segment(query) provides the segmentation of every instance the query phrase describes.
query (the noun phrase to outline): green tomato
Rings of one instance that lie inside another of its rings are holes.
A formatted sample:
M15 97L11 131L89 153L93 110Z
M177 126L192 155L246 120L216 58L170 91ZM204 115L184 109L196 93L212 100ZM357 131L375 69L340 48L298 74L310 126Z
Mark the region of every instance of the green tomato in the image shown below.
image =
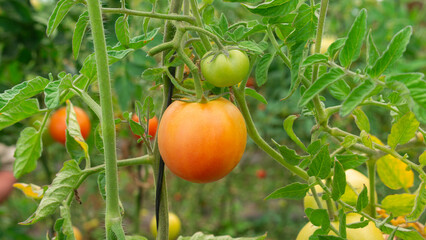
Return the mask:
M352 169L348 169L345 173L346 177L346 181L351 184L352 187L346 184L345 192L340 199L345 202L355 207L357 201L358 195L362 190L365 184L368 190L368 196L370 195L369 188L369 180L366 176L361 173L357 171ZM305 209L308 208L318 209L318 206L310 190L306 196L305 195L304 201L304 205ZM318 185L316 185L315 188L316 191L320 198L323 194L323 189ZM323 207L326 207L326 201L321 199ZM377 200L377 194L375 198Z
M178 238L181 228L181 222L177 215L176 215L173 213L169 212L169 240L174 240ZM157 235L157 231L156 220L155 216L153 216L150 223L150 228L151 232L155 238Z
M369 222L368 225L363 228L355 228L357 229L346 228L347 234L347 239L350 240L360 240L358 239L367 240L384 240L383 235L381 231L377 228L373 222ZM296 239L297 240L309 240L309 238L319 227L313 225L309 221L300 231ZM361 215L355 213L347 214L346 219L347 224L355 223L360 221ZM337 229L339 229L339 222L332 222L332 225ZM327 234L335 236L337 235L334 232L331 231Z
M227 53L229 53L229 58L222 53L215 56L214 54L208 56L211 52L207 53L201 62L201 70L204 77L206 81L212 84L217 87L228 87L239 83L247 77L250 63L248 58L246 54L239 50L231 50Z

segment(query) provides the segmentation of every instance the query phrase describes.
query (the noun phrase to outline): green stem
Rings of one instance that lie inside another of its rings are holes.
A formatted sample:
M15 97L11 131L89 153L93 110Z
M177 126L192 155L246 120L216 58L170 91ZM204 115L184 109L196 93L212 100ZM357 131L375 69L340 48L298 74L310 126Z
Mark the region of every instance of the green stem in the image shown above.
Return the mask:
M183 26L185 27L181 27L185 30L195 31L202 34L200 36L200 37L202 41L202 37L201 36L204 35L209 36L217 45L220 50L222 50L224 49L224 45L221 43L220 38L216 35L202 28L194 26Z
M288 68L291 68L291 63L289 59L281 50L281 48L276 40L274 35L272 31L272 27L269 25L268 24L267 30L267 34L272 44L276 51Z
M160 44L152 48L148 51L148 55L151 56L153 56L161 52L169 50L173 48L174 44L174 42L167 42Z
M369 194L370 200L369 198L370 206L369 214L374 218L376 217L376 210L375 201L376 203L375 194L375 175L376 165L376 161L375 159L371 159L367 161L367 165L369 182Z
M144 155L144 156L133 158L126 159L117 161L117 166L120 167L131 166L135 165L139 165L144 164L144 165L149 164L150 166L153 162L154 158L152 155ZM105 164L101 164L103 165L100 165L83 170L85 172L89 174L93 174L101 171L105 169Z
M171 74L169 70L167 69L166 68L166 73L169 78L173 84L177 89L190 94L194 94L195 92L194 90L188 89L180 85L179 82L177 82L175 78Z
M189 22L187 23L193 24L195 23L195 19L193 17L189 16L174 14L163 14L159 13L147 12L140 11L128 9L118 8L102 8L102 12L104 13L117 14L124 14L138 16L154 18L160 19L171 20Z
M244 80L240 83L239 88L240 91L245 92L246 85L248 81L249 76L250 78L251 72L252 72L257 59L257 55L255 55L251 58L250 63L249 70L247 75Z
M314 48L316 54L320 52L322 39L325 22L328 5L329 0L321 0L321 5L319 18L318 23L317 31L316 35L315 50ZM315 64L313 68L313 82L317 79L318 73L319 64Z
M102 120L101 119L102 114L101 113L101 108L99 104L86 92L76 88L72 88L71 90L76 94L80 96L80 97L89 107L96 115L101 123Z
M316 34L315 53L319 53L320 51L322 38L325 22L328 5L328 0L321 0L321 4L320 15L318 21L317 33ZM323 107L322 108L321 102L318 95L316 95L313 99L313 103L315 108L317 112L317 118L318 124L325 126L327 123L328 119ZM313 68L312 82L315 82L317 78L319 65L315 64Z
M185 53L182 47L179 47L177 50L179 55L190 70L194 79L194 84L196 95L197 100L201 101L203 98L203 92L201 84L201 82L198 69L197 67Z
M101 124L103 136L105 163L106 185L106 213L105 217L106 237L109 239L124 237L124 231L121 222L121 215L119 206L118 181L115 129L112 99L111 85L109 71L108 61L102 15L100 0L87 0L88 9L93 40L95 52L99 88L100 92L100 101L102 108L102 120Z
M315 187L312 187L311 190L312 193L315 201L318 207L318 208L322 209L324 208L320 199L317 192L316 191Z
M326 202L328 211L329 212L329 216L332 221L337 218L336 217L336 216L333 202L331 198L327 198ZM329 177L326 181L326 184L329 188L331 185L331 180ZM322 180L318 178L317 181L321 181Z
M203 24L198 8L197 0L190 0L190 3L193 16L194 14L195 20L195 25L201 28L203 28ZM211 50L211 48L212 48L210 43L206 36L202 35L200 35L202 42L207 51Z
M303 179L308 180L309 176L304 170L297 166L294 166L285 161L282 155L274 149L261 137L256 128L253 121L251 116L245 99L244 92L233 86L233 89L236 101L237 101L247 126L247 130L249 135L256 144L264 151L274 159L282 165Z

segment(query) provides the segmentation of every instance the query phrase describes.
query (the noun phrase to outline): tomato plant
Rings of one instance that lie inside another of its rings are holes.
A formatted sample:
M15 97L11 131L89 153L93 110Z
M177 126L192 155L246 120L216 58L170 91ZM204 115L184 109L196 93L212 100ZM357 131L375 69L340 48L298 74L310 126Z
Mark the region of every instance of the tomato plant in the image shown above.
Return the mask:
M249 69L249 60L246 54L239 50L230 50L224 53L216 54L212 52L208 52L203 58L201 62L201 70L204 77L207 81L215 86L220 87L226 87L234 85L239 83L244 80L247 76Z
M245 122L239 110L230 102L222 97L205 103L192 103L180 101L176 101L168 107L163 116L160 123L158 133L158 139L159 149L166 165L173 173L182 178L192 182L203 183L215 181L220 179L227 175L239 162L245 150L247 136Z
M66 131L67 127L66 122L66 116L67 118L66 111L68 110L64 107L53 113L50 119L49 126L48 125L49 132L53 139L60 143L65 144L66 138ZM81 133L85 140L89 135L91 126L89 117L84 111L84 110L78 107L74 107L74 109Z
M105 206L105 230L102 235L109 239L142 238L126 235L128 203L121 200L119 179L137 187L136 197L134 213L131 217L135 234L140 234L143 196L155 199L154 213L158 228L156 239L161 240L178 237L168 226L169 212L167 181L178 182L177 178L167 177L167 168L176 175L191 182L204 183L213 182L226 177L218 204L222 210L219 214L212 214L201 189L193 199L202 214L221 218L228 215L231 223L207 224L220 233L235 221L235 216L245 217L242 207L227 207L237 196L232 177L245 171L246 164L238 168L236 174L228 175L240 161L246 148L247 136L253 151L263 151L261 159L271 159L294 175L291 179L274 179L269 182L278 188L265 199L280 199L305 200L305 213L309 221L299 238L352 239L382 239L382 234L403 239L415 240L425 238L423 222L426 203L426 156L424 139L426 119L424 60L418 58L424 38L417 28L424 25L423 12L414 10L425 6L397 1L315 1L285 0L257 1L237 0L233 3L190 0L152 1L144 2L123 0L116 4L97 0L62 0L57 2L48 20L43 13L33 19L21 2L11 2L10 7L23 15L22 19L4 18L8 11L0 11L1 23L14 24L5 29L26 29L34 23L44 22L33 30L46 27L46 34L52 38L66 39L61 26L73 25L72 41L67 47L73 53L51 54L60 56L52 68L38 66L30 59L46 56L30 49L34 33L21 42L23 37L7 36L2 51L17 55L19 59L2 62L0 69L2 78L14 80L0 96L0 130L16 125L8 133L21 130L16 145L13 173L16 180L36 170L39 159L47 176L48 186L20 182L16 186L38 203L37 210L20 224L31 225L48 218L61 240L73 237L73 219L85 219L89 215L79 208L90 196L80 197L79 189L92 189L90 184L81 185L96 175L100 202L93 207ZM144 148L128 149L135 143L121 138L120 125L128 122L134 133L143 139ZM381 11L405 11L405 20L387 18L379 20L367 16L367 9L361 7L361 2L376 16L382 16ZM72 101L83 103L93 112L93 123L97 125L93 138L86 142L92 123L81 109L74 107ZM60 153L43 142L43 133L47 128L55 140L66 144ZM57 174L51 174L46 155L55 151L56 165L63 165ZM43 118L37 126L26 126L24 119L43 114ZM35 67L25 82L19 70ZM339 21L326 21L328 12L339 13ZM135 108L141 121L136 122L129 112L130 106ZM175 195L175 202L186 203L192 197ZM264 162L253 160L246 163L262 170ZM197 232L192 238L222 239ZM144 194L144 190L155 185L155 197L151 194ZM131 177L123 178L121 167L126 167ZM158 123L157 138L150 142L145 133L155 136ZM401 25L419 18L414 27ZM254 177L250 169L251 177L265 178L266 173L258 172ZM33 0L33 6L41 13L44 9L44 3L39 7ZM236 226L232 234L248 233ZM253 200L265 198L253 190ZM347 5L352 6L350 14L342 14ZM143 122L153 116L158 116L159 124L154 117L148 125ZM63 64L65 71L59 72L57 62ZM78 208L84 216L73 216ZM249 239L266 239L266 234ZM184 195L187 189L173 189ZM220 185L207 185L207 191ZM86 40L89 25L91 37ZM387 140L382 142L372 134ZM189 190L197 185L186 185ZM418 45L409 45L411 39ZM71 55L73 60L62 58Z

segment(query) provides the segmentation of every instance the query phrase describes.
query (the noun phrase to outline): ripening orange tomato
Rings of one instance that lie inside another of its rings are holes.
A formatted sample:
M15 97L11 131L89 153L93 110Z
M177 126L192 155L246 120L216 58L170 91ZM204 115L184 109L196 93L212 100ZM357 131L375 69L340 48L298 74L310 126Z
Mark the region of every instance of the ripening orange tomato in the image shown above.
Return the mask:
M50 120L49 127L49 131L53 139L60 143L65 144L66 138L66 107L62 107L53 114ZM79 124L82 136L85 140L89 136L91 125L90 120L87 114L82 109L78 107L73 107L76 114L77 120Z
M238 108L229 101L223 98L220 98L206 103L175 101L167 108L160 122L158 133L158 146L165 163L170 170L179 177L192 182L203 183L215 181L220 179L227 175L239 162L244 152L246 144L247 136L246 125L243 117Z
M158 118L155 116L149 120L148 129L148 133L151 137L149 138L152 139L155 137L157 130L158 122ZM134 121L138 123L139 123L139 119L137 115L135 114L133 114L132 119ZM136 137L135 138L139 139L141 137L138 135L134 134L132 135Z

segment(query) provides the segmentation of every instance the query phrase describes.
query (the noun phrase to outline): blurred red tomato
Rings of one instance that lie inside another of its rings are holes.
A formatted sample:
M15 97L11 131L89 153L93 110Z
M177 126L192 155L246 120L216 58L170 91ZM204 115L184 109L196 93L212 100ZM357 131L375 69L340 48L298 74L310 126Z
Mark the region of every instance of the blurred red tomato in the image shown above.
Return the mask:
M14 178L13 172L9 171L0 171L0 204L6 200L12 191L13 189L13 185L16 181L15 176Z
M153 139L155 137L157 129L158 123L158 118L155 116L149 120L148 133L151 137L150 139ZM135 114L133 114L132 119L134 121L138 123L139 123L139 119L137 115ZM133 134L137 139L141 137L139 135Z
M256 171L256 175L258 179L262 179L266 178L267 174L266 170L263 169L259 169Z

